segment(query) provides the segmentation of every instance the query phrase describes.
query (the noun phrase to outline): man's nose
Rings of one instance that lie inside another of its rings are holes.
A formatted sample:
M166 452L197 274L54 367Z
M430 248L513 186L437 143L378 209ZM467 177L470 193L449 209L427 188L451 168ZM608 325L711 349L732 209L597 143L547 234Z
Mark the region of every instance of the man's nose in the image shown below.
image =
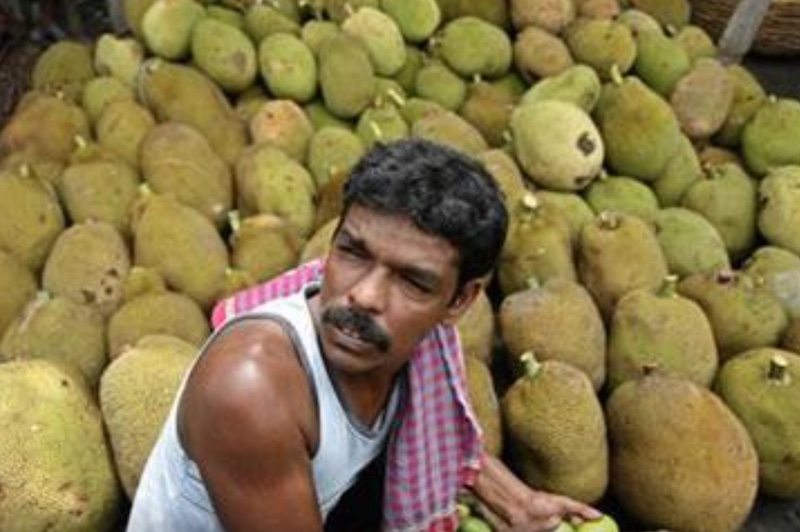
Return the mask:
M373 313L378 313L385 309L386 300L389 284L389 273L380 267L374 267L366 271L351 287L349 296L352 304L366 311Z

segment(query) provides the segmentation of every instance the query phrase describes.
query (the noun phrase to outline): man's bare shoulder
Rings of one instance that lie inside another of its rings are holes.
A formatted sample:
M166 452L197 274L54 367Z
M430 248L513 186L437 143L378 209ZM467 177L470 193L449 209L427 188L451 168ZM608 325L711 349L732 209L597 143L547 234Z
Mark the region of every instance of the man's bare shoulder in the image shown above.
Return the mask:
M179 409L179 430L190 455L196 439L205 437L208 431L229 431L239 439L252 439L253 445L268 444L275 434L290 434L299 430L311 451L315 446L315 407L307 377L289 337L277 322L270 320L243 320L230 326L210 343L188 379Z

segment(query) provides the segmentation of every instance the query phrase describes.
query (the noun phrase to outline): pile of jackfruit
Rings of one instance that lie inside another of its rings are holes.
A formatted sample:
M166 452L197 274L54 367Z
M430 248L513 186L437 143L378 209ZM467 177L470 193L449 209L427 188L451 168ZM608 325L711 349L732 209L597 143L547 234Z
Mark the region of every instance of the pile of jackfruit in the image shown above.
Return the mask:
M707 32L691 24L689 0L123 0L129 34L104 34L93 42L58 41L44 51L34 66L30 84L0 136L0 530L11 532L47 529L101 531L124 526L125 509L181 379L209 333L208 314L217 301L324 253L341 207L341 189L355 163L374 144L418 136L451 146L480 160L503 190L510 216L508 237L489 289L459 322L472 401L488 447L532 486L601 506L612 499L636 526L695 532L734 532L745 522L759 496L800 499L800 101L767 93L754 75L740 65L725 65Z

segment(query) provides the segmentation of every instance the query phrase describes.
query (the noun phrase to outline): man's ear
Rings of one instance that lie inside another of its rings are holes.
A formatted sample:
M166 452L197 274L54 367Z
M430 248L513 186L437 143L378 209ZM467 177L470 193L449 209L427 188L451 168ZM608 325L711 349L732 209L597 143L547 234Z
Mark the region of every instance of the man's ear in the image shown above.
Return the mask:
M478 278L469 281L462 286L448 305L445 316L441 323L448 325L454 325L463 314L468 310L470 306L484 288L486 279Z

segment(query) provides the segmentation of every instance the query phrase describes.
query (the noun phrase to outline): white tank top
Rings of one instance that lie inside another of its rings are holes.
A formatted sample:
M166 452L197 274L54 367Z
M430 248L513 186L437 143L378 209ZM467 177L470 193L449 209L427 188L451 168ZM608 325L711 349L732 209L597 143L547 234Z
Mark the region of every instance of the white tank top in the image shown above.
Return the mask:
M318 408L319 428L319 445L312 462L316 495L323 521L341 497L356 481L360 472L382 451L393 426L400 402L402 386L395 386L386 407L372 427L367 427L355 417L330 377L321 353L307 300L316 286L312 286L292 296L268 302L234 319L213 334L201 351L200 357L217 335L233 322L252 319L271 319L279 323L289 336L308 375ZM185 377L161 433L147 462L138 486L128 524L128 532L178 531L219 532L223 530L214 511L197 466L185 453L178 438L176 418L177 406L185 385Z

